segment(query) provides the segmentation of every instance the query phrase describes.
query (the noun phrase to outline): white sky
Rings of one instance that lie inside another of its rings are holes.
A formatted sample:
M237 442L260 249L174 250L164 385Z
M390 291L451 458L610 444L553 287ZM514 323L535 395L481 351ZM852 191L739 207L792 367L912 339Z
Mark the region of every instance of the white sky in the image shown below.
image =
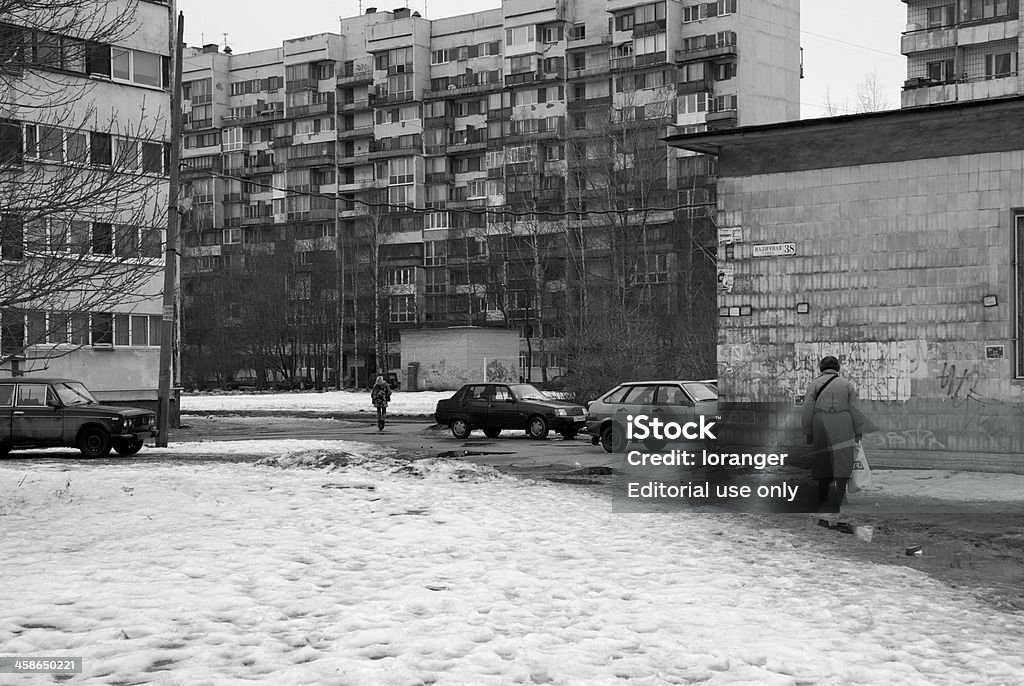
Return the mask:
M804 0L801 4L802 41L805 77L802 82L801 109L803 118L823 116L827 92L835 104L855 106L857 86L870 74L876 73L891 108L899 108L900 90L906 74L906 59L899 53L900 35L906 24L906 5L899 0ZM266 0L178 0L178 9L185 13L185 43L193 45L216 42L223 45L226 32L228 45L236 52L247 52L279 46L283 40L338 30L339 16L353 16L372 5L384 10L402 6L401 0L385 3L373 0L292 0L286 3L271 3ZM431 19L466 13L469 6L475 11L499 7L497 0L479 0L471 4L460 0L409 0L406 5Z

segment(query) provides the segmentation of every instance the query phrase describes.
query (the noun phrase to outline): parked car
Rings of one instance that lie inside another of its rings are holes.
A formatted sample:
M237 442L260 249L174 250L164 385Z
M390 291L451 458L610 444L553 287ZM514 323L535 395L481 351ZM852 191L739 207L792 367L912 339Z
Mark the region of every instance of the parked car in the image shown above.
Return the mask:
M672 421L681 424L697 421L700 416L716 416L718 412L718 397L716 388L705 382L697 381L665 380L622 383L596 400L589 402L587 429L607 452L618 452L624 450L627 444L625 428L628 416L646 414L660 419L664 422ZM645 448L658 451L666 446L667 440L649 438L644 441Z
M302 376L279 380L273 383L274 390L282 390L286 391L293 390L303 390L312 388L314 384L309 377Z
M251 391L258 389L258 382L257 377L243 376L241 377L237 377L227 383L228 390Z
M559 433L566 439L572 439L584 428L586 420L586 409L580 405L550 398L531 384L476 383L466 385L451 398L439 401L435 413L436 423L449 427L455 438L466 439L474 429L482 429L487 437L496 438L504 429L525 430L530 437L540 440L546 438L550 430Z
M15 448L77 447L84 456L92 458L104 457L113 450L122 455L134 455L143 447L145 439L156 435L156 415L146 409L102 405L79 380L54 378L23 378L0 379L0 456Z

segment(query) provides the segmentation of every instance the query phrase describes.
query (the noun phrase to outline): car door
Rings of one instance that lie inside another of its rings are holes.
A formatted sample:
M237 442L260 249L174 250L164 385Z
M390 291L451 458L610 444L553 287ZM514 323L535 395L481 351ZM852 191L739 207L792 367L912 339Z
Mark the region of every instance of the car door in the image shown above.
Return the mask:
M486 384L478 384L466 388L459 404L459 410L461 414L472 427L483 426L487 423L488 406L490 402L490 386Z
M45 445L59 445L62 441L64 415L62 407L55 394L46 383L26 383L22 382L17 385L14 408L12 414L12 432L15 442Z
M493 393L489 407L488 426L505 429L523 428L519 418L519 403L507 385L496 385L492 387Z
M12 416L15 387L15 383L2 383L0 386L0 444L11 445Z
M665 422L674 422L682 425L694 421L695 417L694 403L692 399L684 390L680 384L663 384L658 386L657 395L655 401L654 416Z
M657 385L651 384L637 384L626 394L615 412L617 423L624 428L628 422L627 417L631 415L635 417L642 415L652 416L657 389Z

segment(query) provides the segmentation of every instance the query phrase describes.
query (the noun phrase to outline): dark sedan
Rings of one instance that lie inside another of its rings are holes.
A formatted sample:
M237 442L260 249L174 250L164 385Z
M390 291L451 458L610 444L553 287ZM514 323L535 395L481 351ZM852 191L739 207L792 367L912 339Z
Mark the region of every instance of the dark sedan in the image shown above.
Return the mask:
M456 438L463 439L468 437L474 429L482 429L487 437L496 438L502 430L525 430L530 437L540 440L546 438L550 430L560 434L566 439L572 439L584 428L586 421L586 409L580 405L550 398L530 384L477 383L464 386L451 398L439 401L435 413L436 423L449 427Z

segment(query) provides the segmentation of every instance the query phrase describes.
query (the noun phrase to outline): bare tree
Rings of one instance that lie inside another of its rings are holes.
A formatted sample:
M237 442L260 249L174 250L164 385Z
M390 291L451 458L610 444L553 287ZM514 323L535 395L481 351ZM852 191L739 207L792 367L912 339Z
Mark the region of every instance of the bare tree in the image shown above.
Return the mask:
M164 131L168 114L159 95L152 104L126 114L107 104L110 85L90 76L110 77L120 65L111 44L123 40L134 20L138 2L127 0L109 3L85 0L0 0L0 249L4 263L0 270L0 314L4 319L3 351L0 362L24 356L28 348L41 342L82 342L83 337L74 330L90 312L111 312L114 304L124 308L155 295L140 291L162 268L161 227L165 225L166 192ZM68 346L36 348L31 354L45 357L68 353ZM160 58L156 56L156 85L161 85Z
M891 109L892 106L884 87L880 82L877 71L869 73L857 86L856 99L856 112L861 113L876 112Z

